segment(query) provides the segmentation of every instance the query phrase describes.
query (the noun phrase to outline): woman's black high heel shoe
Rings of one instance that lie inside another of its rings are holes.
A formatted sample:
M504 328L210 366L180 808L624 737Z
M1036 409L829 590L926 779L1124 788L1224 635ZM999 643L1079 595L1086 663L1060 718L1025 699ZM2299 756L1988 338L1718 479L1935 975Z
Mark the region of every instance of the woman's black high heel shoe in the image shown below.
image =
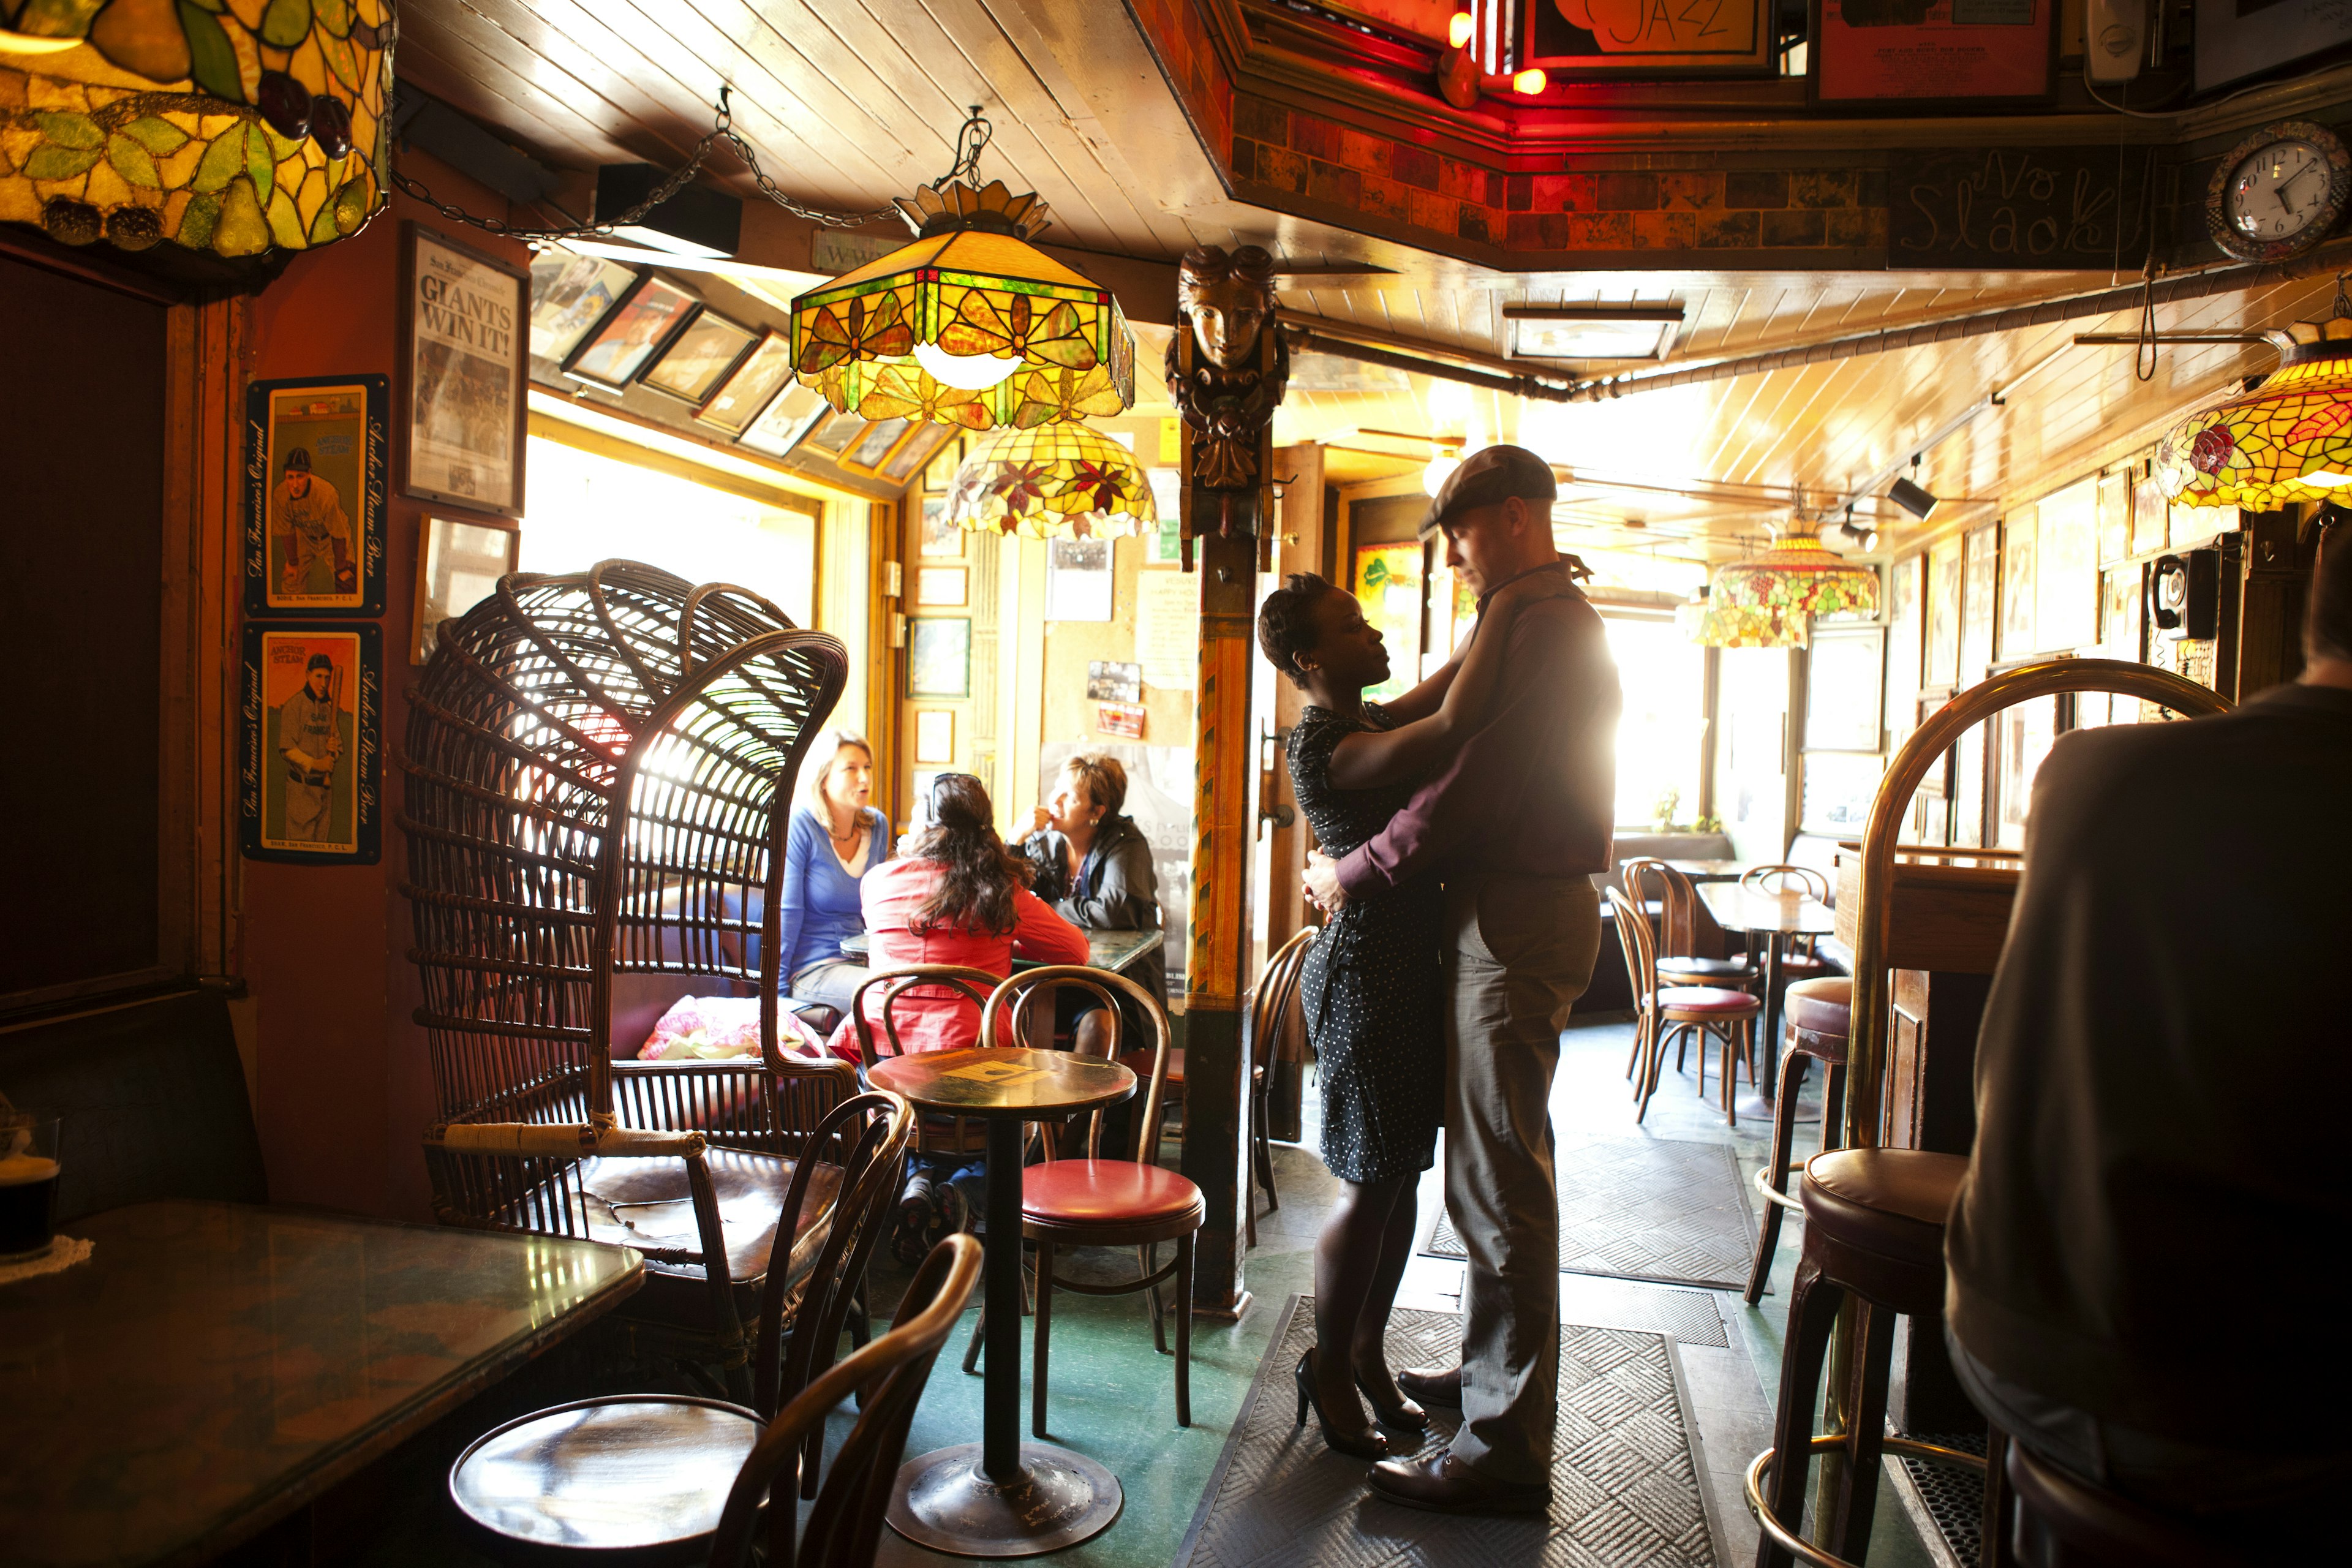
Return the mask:
M1336 1452L1357 1458L1376 1460L1389 1457L1391 1451L1384 1436L1376 1427L1358 1436L1336 1430L1316 1394L1313 1373L1315 1349L1311 1347L1304 1352L1294 1371L1297 1393L1297 1426L1304 1426L1310 1407L1315 1413L1324 1442Z
M1428 1426L1427 1411L1422 1405L1400 1393L1398 1404L1385 1405L1360 1371L1355 1373L1356 1386L1370 1408L1375 1420L1381 1426L1417 1435L1426 1432Z

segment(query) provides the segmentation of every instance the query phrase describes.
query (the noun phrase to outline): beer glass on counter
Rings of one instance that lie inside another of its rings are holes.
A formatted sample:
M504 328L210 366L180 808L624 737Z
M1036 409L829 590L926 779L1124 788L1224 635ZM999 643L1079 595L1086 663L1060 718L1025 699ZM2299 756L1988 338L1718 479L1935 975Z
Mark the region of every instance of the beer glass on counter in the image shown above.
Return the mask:
M52 1244L60 1166L58 1156L59 1120L37 1110L17 1110L0 1100L0 1262L17 1261L46 1253Z

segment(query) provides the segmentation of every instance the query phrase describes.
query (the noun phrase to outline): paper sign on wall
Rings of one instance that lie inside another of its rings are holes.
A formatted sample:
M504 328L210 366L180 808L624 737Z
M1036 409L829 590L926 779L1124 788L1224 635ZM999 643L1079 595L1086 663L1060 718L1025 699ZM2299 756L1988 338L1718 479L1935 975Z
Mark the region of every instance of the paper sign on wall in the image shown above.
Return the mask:
M1198 579L1180 572L1146 570L1137 575L1136 651L1146 684L1168 689L1192 690L1196 685L1198 660Z

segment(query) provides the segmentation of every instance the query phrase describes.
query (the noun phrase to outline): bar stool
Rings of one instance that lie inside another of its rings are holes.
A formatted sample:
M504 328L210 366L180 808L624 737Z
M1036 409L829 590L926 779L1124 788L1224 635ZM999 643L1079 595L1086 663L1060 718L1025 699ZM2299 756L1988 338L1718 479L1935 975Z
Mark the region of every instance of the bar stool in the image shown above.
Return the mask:
M1802 981L1789 986L1784 994L1785 1040L1773 1112L1773 1125L1769 1163L1757 1173L1756 1184L1766 1203L1745 1300L1753 1307L1764 1293L1780 1237L1784 1209L1799 1206L1787 1189L1787 1174L1802 1167L1789 1159L1796 1113L1796 1100L1809 1058L1824 1064L1825 1079L1819 1149L1828 1151L1839 1142L1850 1024L1851 979L1839 977Z
M1831 1568L1860 1562L1866 1553L1874 1511L1881 1454L1888 1450L1982 1471L1985 1461L1975 1455L1884 1434L1895 1315L1932 1318L1942 1313L1945 1292L1943 1246L1946 1217L1969 1163L1961 1156L1904 1149L1848 1149L1819 1153L1806 1163L1800 1193L1806 1221L1803 1248L1790 1301L1773 1444L1747 1470L1745 1495L1761 1527L1757 1568L1786 1568L1797 1559ZM1866 1331L1846 1431L1815 1436L1811 1426L1828 1346L1843 1301L1856 1297ZM1798 1536L1811 1453L1842 1450L1847 1461L1840 1485L1822 1510L1823 1545L1817 1547Z
M2093 1485L2040 1459L2012 1440L2007 1444L2006 1473L2014 1506L2013 1559L2018 1568L2248 1568L2263 1559L2231 1542Z

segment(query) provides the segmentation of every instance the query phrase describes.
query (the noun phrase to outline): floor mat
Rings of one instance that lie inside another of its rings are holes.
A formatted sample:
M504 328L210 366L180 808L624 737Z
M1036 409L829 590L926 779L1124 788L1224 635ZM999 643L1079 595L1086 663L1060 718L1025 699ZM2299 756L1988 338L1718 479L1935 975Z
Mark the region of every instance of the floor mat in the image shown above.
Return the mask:
M1713 1289L1744 1289L1752 1259L1756 1234L1735 1152L1728 1144L1652 1139L1594 1139L1561 1144L1556 1168L1560 1205L1560 1268L1564 1271ZM1440 1213L1423 1251L1435 1256L1463 1258L1466 1254L1447 1214Z
M1719 1562L1717 1532L1701 1488L1692 1418L1672 1342L1660 1334L1574 1325L1563 1326L1552 1507L1549 1518L1445 1516L1401 1508L1369 1496L1363 1481L1367 1465L1328 1449L1313 1420L1297 1427L1291 1369L1313 1339L1312 1300L1295 1296L1262 1363L1174 1568L1703 1568ZM1393 1365L1444 1365L1459 1358L1459 1320L1451 1314L1399 1310L1391 1320L1389 1344ZM1433 1449L1450 1440L1454 1413L1433 1411Z

